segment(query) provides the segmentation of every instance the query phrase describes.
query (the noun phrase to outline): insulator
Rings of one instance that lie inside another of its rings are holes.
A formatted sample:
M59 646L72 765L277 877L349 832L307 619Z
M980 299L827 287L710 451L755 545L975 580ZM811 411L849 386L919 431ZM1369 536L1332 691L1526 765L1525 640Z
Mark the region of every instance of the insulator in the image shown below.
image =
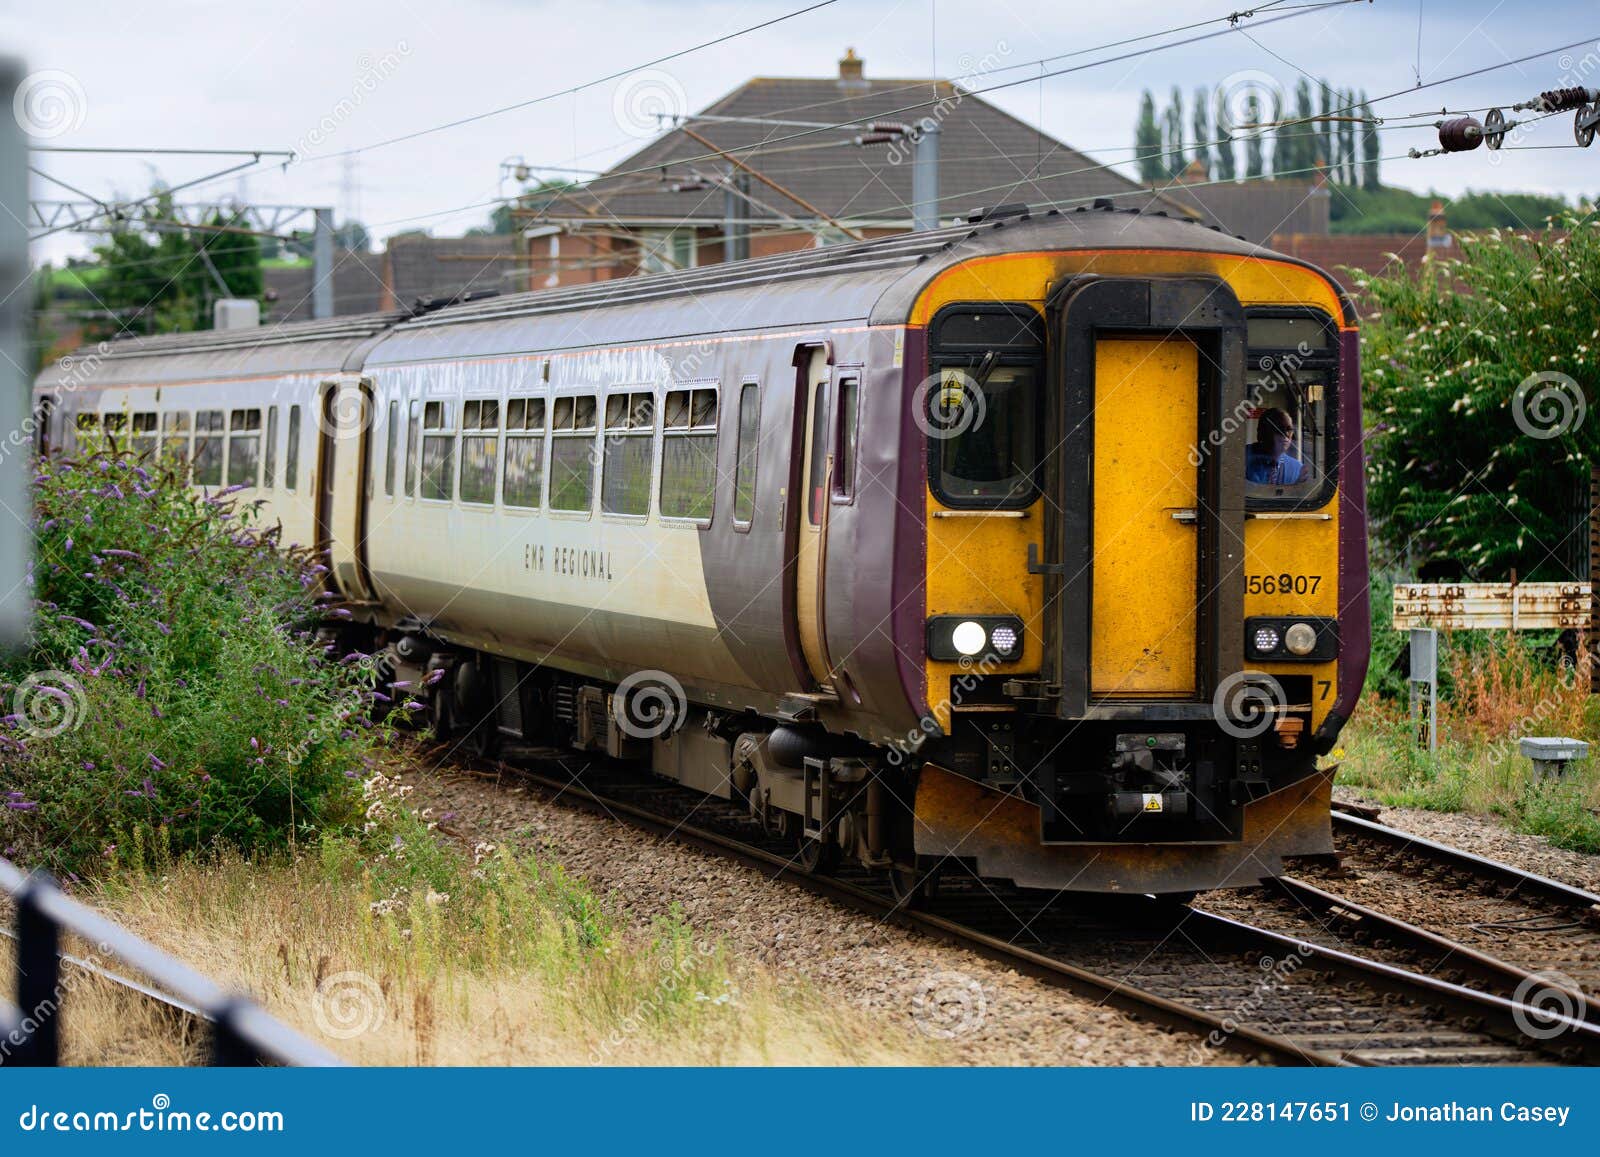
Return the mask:
M1460 117L1438 123L1440 145L1445 152L1458 152L1474 150L1483 143L1483 125L1473 117Z
M859 135L854 138L854 144L859 145L868 145L881 144L898 139L898 134L894 134L882 132L873 132Z
M1499 150L1503 144L1508 126L1502 110L1498 108L1491 108L1485 118L1484 127L1484 134L1486 143L1491 150Z
M886 134L903 135L910 132L910 126L899 122L875 121L869 123L866 128L868 134Z
M1590 100L1589 90L1580 86L1576 86L1541 92L1536 105L1541 111L1554 112L1579 109Z

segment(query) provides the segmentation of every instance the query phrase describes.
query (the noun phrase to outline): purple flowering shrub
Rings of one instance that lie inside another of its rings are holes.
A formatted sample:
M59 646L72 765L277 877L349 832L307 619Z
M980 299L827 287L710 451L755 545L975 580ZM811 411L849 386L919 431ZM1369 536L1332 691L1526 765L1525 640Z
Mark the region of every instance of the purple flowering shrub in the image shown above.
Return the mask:
M385 727L374 723L374 676L370 665L318 634L331 607L322 587L323 569L304 551L283 549L278 528L261 525L256 506L237 503L228 491L209 496L190 486L181 471L108 450L82 459L43 459L35 479L34 631L29 652L0 662L0 854L20 863L85 874L116 860L119 841L192 853L229 845L252 853L359 827L366 765Z

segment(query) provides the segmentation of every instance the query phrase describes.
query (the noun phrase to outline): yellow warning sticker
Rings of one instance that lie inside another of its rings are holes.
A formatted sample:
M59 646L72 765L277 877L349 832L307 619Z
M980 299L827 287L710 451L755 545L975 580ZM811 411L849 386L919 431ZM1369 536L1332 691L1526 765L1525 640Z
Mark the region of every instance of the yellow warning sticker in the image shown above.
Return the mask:
M895 334L892 361L892 367L897 369L903 367L905 335L904 330L897 330Z
M1161 794L1157 793L1143 793L1143 810L1147 812L1159 812L1163 811L1163 803Z

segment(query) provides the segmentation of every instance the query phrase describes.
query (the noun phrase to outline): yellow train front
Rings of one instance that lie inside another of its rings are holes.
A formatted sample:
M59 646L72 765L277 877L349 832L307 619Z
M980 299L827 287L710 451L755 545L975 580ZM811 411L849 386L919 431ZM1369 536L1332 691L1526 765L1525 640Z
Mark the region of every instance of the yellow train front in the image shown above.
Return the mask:
M1219 238L1232 253L1159 247L998 253L949 267L922 290L912 313L926 458L926 699L931 722L899 757L918 766L912 839L923 867L960 857L976 875L1052 890L1174 892L1250 884L1281 870L1283 857L1331 853L1329 776L1317 769L1354 705L1367 667L1368 613L1357 337L1352 309L1321 271Z

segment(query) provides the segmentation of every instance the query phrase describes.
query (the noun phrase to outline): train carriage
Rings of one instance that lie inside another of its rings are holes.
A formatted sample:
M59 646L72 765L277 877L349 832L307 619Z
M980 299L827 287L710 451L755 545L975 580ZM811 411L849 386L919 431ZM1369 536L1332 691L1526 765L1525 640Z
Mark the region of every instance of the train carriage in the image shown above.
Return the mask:
M1321 271L1190 222L1099 206L1068 212L1005 207L945 229L701 269L333 322L117 342L43 374L35 388L54 446L90 431L140 437L131 450L186 454L201 486L238 485L328 558L332 581L397 680L432 686L432 722L486 752L506 738L604 752L706 793L743 802L817 871L846 856L913 886L943 867L1036 889L1172 893L1258 882L1290 856L1331 853L1328 777L1316 768L1353 708L1366 670L1368 621L1357 337L1352 309Z

